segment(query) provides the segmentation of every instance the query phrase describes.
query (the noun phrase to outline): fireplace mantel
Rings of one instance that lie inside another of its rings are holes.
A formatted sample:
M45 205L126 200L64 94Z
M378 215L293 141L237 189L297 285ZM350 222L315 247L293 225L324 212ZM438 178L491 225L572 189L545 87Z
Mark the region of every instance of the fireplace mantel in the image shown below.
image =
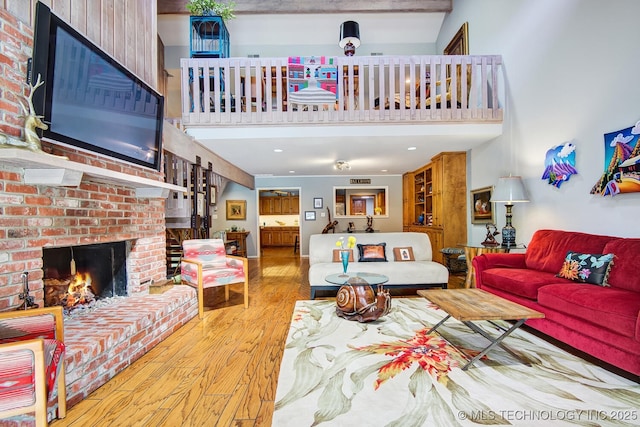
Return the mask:
M61 186L77 187L85 176L90 177L93 181L123 185L135 188L137 197L146 198L168 198L169 191L186 192L187 188L172 184L101 168L68 160L58 156L16 148L2 148L0 152L0 162L23 168L25 184L36 185Z

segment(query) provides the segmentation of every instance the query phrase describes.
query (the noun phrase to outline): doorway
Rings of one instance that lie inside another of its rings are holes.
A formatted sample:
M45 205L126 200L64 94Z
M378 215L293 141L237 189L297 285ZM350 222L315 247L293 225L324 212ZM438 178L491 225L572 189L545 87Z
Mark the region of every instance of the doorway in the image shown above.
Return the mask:
M270 187L257 189L258 200L259 242L260 256L279 257L290 252L290 256L299 256L300 229L300 211L300 187Z

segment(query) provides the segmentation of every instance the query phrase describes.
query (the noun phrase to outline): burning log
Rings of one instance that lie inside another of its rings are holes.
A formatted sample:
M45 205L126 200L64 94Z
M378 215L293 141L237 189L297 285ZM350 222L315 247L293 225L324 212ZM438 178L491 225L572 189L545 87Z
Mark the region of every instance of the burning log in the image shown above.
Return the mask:
M91 287L91 277L87 274L78 273L71 278L63 279L45 279L45 305L52 306L60 305L64 307L65 311L70 311L79 306L89 304L96 300L95 295Z

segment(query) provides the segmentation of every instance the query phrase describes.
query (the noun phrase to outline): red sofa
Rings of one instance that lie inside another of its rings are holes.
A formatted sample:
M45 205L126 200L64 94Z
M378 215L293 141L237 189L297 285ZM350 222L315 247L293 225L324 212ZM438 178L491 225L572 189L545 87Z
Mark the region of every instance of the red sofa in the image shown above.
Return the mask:
M473 261L477 287L545 314L545 319L529 319L526 324L562 342L633 374L640 376L640 238L623 238L554 230L540 230L535 232L525 253L494 253L477 256ZM614 254L606 280L608 287L561 278L556 275L568 264L564 264L568 252L587 254Z

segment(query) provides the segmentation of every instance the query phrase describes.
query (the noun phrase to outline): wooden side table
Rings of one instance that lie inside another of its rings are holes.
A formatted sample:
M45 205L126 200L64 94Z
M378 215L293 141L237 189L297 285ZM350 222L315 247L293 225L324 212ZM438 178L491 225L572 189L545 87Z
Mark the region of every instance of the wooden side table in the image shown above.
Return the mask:
M246 258L247 256L246 238L250 231L244 231L242 232L226 232L226 236L227 240L233 240L237 242L237 250L235 255Z
M503 253L508 252L509 248L499 246L493 247L486 247L479 245L464 245L464 250L466 259L467 267L467 273L465 283L465 288L476 288L475 277L475 271L472 264L473 258L479 255L486 253Z

